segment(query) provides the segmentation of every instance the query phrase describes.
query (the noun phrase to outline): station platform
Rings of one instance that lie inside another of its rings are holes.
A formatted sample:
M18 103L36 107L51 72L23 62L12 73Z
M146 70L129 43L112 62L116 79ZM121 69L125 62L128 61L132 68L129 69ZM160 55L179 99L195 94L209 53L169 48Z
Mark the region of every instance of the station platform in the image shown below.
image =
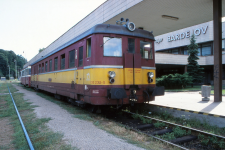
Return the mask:
M220 127L225 127L225 96L222 97L223 102L214 102L214 96L212 95L210 96L210 100L208 101L202 101L202 98L200 93L199 95L199 91L194 92L165 92L165 96L159 96L155 97L155 101L148 102L150 106L150 110L165 112L165 111L176 117L184 117L188 119L191 118L196 118L202 121L206 121L210 123L212 125L216 125Z

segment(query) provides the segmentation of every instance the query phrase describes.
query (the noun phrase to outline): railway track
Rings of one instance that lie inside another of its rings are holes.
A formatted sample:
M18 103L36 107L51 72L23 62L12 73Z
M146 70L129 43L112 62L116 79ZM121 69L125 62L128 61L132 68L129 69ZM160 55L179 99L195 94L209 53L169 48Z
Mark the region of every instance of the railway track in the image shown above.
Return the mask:
M125 126L125 128L141 133L168 144L183 150L192 149L200 149L204 150L215 149L223 149L225 148L221 148L218 144L218 141L223 140L225 140L225 137L207 132L192 128L169 122L162 120L130 112L124 111L118 111L118 109L116 114L114 109L112 109L114 112L106 111L104 113L105 116L105 113L107 118L115 121ZM164 140L166 139L161 137L164 135L167 135L175 132L175 129L178 129L178 127L180 131L185 132L185 134L179 136L175 136L175 138L168 140ZM216 143L211 143L208 145L203 145L201 142L201 139L199 139L200 135L205 137L202 140L213 139ZM156 127L157 122L159 124L164 124L164 125L160 127ZM74 105L82 107L80 105L72 103ZM225 147L225 143L224 141L224 145ZM145 123L143 121L144 119Z
M218 135L206 132L192 128L173 123L158 119L133 113L125 111L122 111L122 116L120 111L117 116L117 114L116 113L110 114L106 117L120 123L129 129L146 135L163 142L183 150L192 149L200 149L204 150L209 149L222 149L224 148L220 148L218 141L223 140L225 140L225 137ZM210 143L209 145L205 145L200 141L205 140L207 143L207 139L214 139L214 143ZM177 135L175 136L169 140L165 140L164 136L168 137L173 135ZM164 125L159 127L160 123ZM198 139L201 138L202 136L202 139Z
M30 149L30 150L34 150L34 148L31 141L26 129L24 125L19 112L15 103L11 92L8 86L7 84L7 86L8 90L11 97L12 101L14 105L15 110L17 114L19 120L22 128L27 141L28 145Z

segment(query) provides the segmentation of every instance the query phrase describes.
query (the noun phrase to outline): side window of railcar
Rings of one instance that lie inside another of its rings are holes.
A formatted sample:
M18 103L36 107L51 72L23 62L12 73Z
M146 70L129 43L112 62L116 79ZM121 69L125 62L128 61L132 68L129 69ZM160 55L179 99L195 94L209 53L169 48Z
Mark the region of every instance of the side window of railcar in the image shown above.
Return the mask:
M49 60L49 71L52 71L52 60L53 59Z
M86 47L87 51L87 58L90 57L91 57L91 38L90 38L88 39L87 40L87 49Z
M57 70L58 68L58 57L54 58L54 70Z
M135 51L135 39L131 38L128 38L128 51L129 53L133 53L134 55Z
M69 68L75 67L75 50L73 50L69 52Z
M79 67L83 66L83 46L81 47L79 47Z
M41 64L39 64L39 73L41 73Z
M44 63L42 63L42 74L44 71Z
M31 75L31 68L29 68L29 75Z
M45 72L47 72L48 64L48 62L45 62Z
M36 74L38 74L38 64L36 67Z
M65 69L65 54L61 55L61 62L60 69Z
M120 38L114 38L108 37L104 37L103 40L104 54L102 55L107 56L123 57L122 56L122 39Z
M152 44L151 42L140 41L140 50L142 58L147 59L153 59Z

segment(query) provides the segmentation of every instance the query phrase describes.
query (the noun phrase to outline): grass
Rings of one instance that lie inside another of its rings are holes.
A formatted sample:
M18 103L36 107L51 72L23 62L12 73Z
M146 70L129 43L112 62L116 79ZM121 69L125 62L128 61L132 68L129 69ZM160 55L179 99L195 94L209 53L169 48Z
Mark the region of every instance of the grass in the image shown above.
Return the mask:
M202 124L199 120L195 119L185 119L184 116L182 118L178 118L174 117L165 111L165 112L160 113L154 112L152 112L150 116L147 112L143 113L143 115L148 116L159 119L164 120L169 122L178 124L189 127L194 128L211 133L223 136L225 136L225 127L223 128L218 128L220 127L209 125L205 120ZM207 138L209 137L204 137L201 135L199 135L199 139L200 141L203 145L207 145L209 143L219 146L219 147L224 149L225 148L225 144L224 140L222 140L214 139L217 137ZM171 140L175 138L175 137L179 137L180 134L189 135L189 133L186 134L185 132L179 129L173 130L177 132L178 133L170 133L160 136L158 136L166 140Z
M211 133L219 135L225 136L225 126L224 128L220 128L216 126L213 126L209 124L205 121L202 123L198 120L196 119L187 119L183 118L185 117L184 115L182 118L178 118L174 117L165 111L165 112L160 113L154 112L153 111L151 115L147 114L149 113L145 113L142 115L148 116L159 119L174 123L189 127L195 128L198 129Z
M36 92L36 94L58 105L69 112L69 113L73 114L75 118L78 118L83 120L90 121L97 127L108 132L108 133L112 134L117 137L125 140L129 143L134 144L137 146L147 149L177 149L173 147L168 146L164 143L163 143L145 135L126 129L126 127L120 124L107 119L102 114L102 116L91 113L88 111L84 109L82 109L78 107L73 106L65 102L58 100L53 97L53 95L43 92ZM35 92L35 91L29 88L24 88L28 90Z
M185 87L187 88L181 89L165 89L165 92L182 92L195 91L201 91L201 86L200 85L196 85L192 87L190 86Z
M169 122L178 124L189 127L194 128L211 133L223 136L225 136L225 127L223 128L218 128L220 127L209 125L205 120L202 124L199 120L195 119L184 119L185 115L184 114L182 118L176 118L171 115L168 113L166 111L161 113L153 112L152 112L150 116L146 111L143 112L139 114L141 115L148 116L159 119ZM198 140L199 140L201 144L206 145L210 144L214 147L218 147L222 149L225 149L225 142L224 140L220 140L214 136L212 137L202 136L204 135L199 134L198 136ZM188 130L189 131L183 130L179 127L175 127L174 129L173 127L173 132L158 136L157 134L157 137L167 140L172 140L176 138L181 137L185 135L190 135L192 131ZM154 125L155 127L160 128L165 127L165 124L158 122L154 123ZM139 118L140 120L140 116L136 114L132 116L134 117L132 118Z
M21 93L14 93L12 92L18 91L10 84L8 84L12 93L14 100L17 106L17 108L19 112L30 138L35 149L39 149L43 150L48 149L59 149L66 150L77 149L75 148L65 144L62 139L63 135L59 133L55 133L48 129L46 125L45 124L50 120L52 119L48 118L40 118L42 119L36 118L36 117L35 113L33 111L36 106L33 105L27 101L23 99L23 94ZM0 100L6 102L6 107L1 107L0 110L0 118L2 118L9 117L12 125L14 129L13 140L12 144L14 144L15 149L25 150L29 148L20 123L12 102L10 95L0 95ZM6 83L2 83L0 89L1 91L5 92L4 88L8 88L7 87Z
M225 95L225 89L222 89L222 95ZM214 90L211 90L211 94L214 94Z

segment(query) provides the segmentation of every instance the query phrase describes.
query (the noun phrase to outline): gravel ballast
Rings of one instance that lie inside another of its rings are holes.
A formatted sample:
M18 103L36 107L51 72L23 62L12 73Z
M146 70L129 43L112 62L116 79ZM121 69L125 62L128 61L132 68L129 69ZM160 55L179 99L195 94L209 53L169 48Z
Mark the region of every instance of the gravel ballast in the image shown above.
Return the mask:
M127 149L132 150L143 150L143 149L136 146L128 143L124 140L116 137L114 135L110 134L105 131L100 129L93 125L93 123L89 121L81 120L77 118L74 118L72 114L68 113L67 111L56 104L45 99L37 95L33 92L28 91L19 86L15 85L15 87L20 91L18 92L24 93L24 99L27 100L35 105L39 106L40 107L35 107L35 112L38 118L49 118L53 119L51 120L47 123L47 126L55 132L58 132L63 134L64 135L63 139L66 143L78 148L82 150L123 150Z

